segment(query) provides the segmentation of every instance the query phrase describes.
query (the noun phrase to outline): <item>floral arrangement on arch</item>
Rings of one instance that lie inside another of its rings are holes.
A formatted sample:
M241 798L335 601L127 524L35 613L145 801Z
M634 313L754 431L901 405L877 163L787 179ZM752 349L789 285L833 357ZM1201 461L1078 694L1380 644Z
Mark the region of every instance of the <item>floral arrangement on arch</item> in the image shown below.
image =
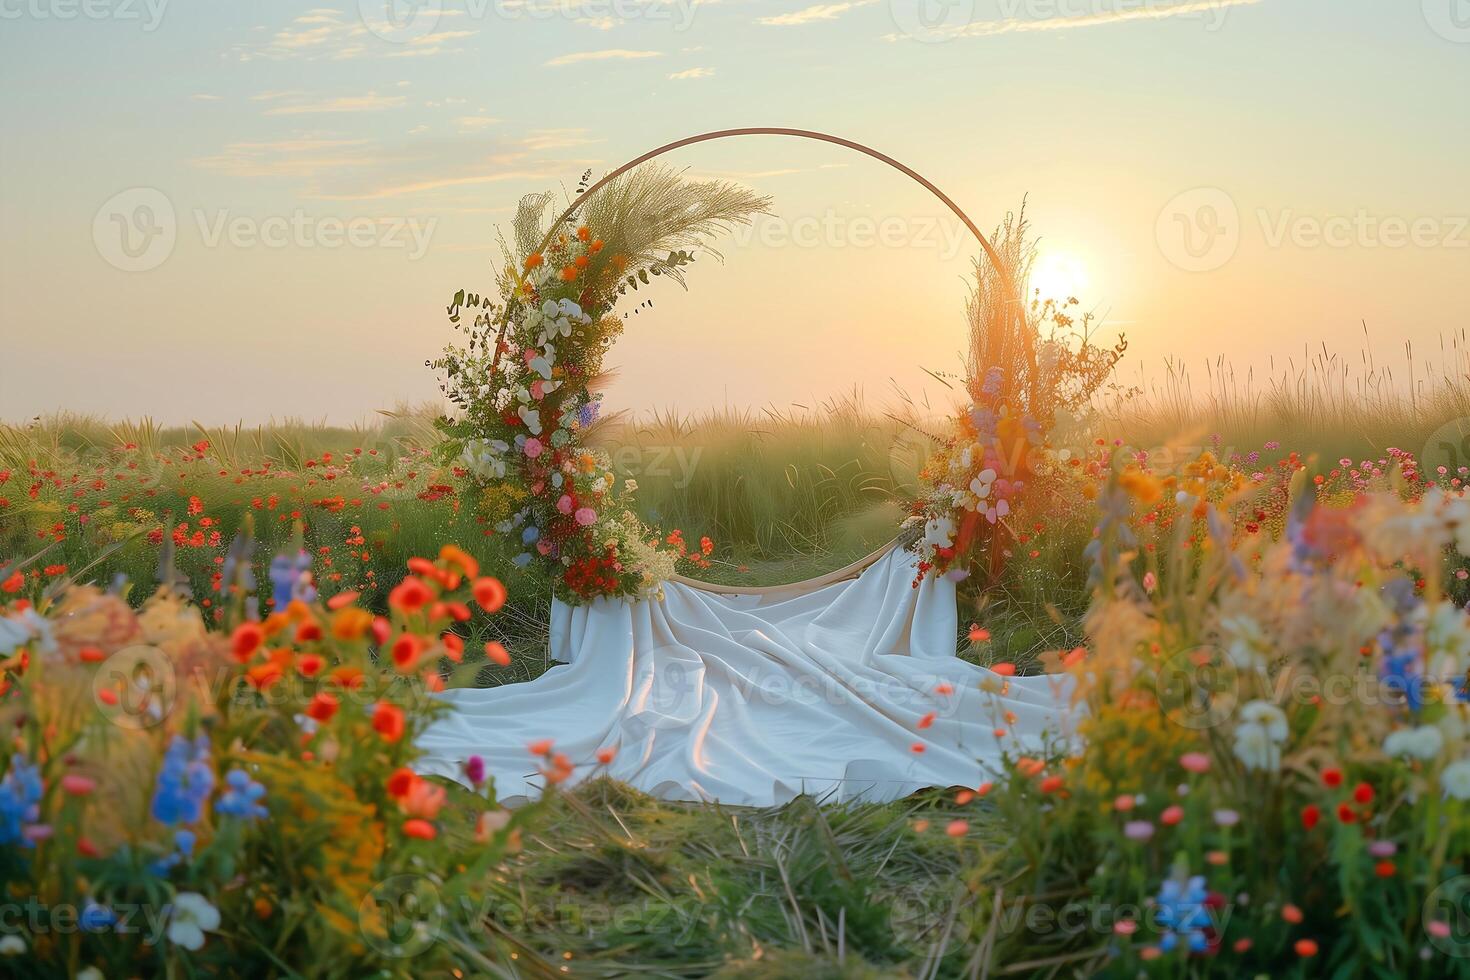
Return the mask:
M452 345L431 365L443 373L441 388L455 412L438 423L446 438L440 453L478 486L481 519L520 546L513 563L546 569L556 597L573 604L601 597L655 597L681 563L707 567L711 542L690 549L677 532L666 536L645 524L633 511L634 480L616 481L609 455L596 445L595 432L602 419L602 359L623 328L618 303L658 277L683 283L686 268L714 236L766 209L767 201L732 183L687 181L677 172L650 164L592 188L584 174L576 203L548 224L549 193L526 196L518 205L512 242L501 241L504 260L493 295L459 290L448 307L449 320L468 337L464 345Z
M978 571L994 576L1009 553L1011 541L1026 544L1029 534L1024 523L1014 530L1029 501L1041 498L1054 510L1057 495L1084 488L1074 477L1084 454L1052 442L1059 423L1084 408L1127 349L1125 339L1110 349L1091 342L1091 313L1076 319L1070 311L1079 300L1032 297L1023 315L1017 313L1036 254L1023 208L1019 216L1008 216L993 238L1000 265L976 260L974 290L967 309L971 345L964 382L969 403L941 434L931 435L936 447L920 474L921 487L907 524L915 530L913 546L919 557L917 583L930 574L944 574L959 581Z

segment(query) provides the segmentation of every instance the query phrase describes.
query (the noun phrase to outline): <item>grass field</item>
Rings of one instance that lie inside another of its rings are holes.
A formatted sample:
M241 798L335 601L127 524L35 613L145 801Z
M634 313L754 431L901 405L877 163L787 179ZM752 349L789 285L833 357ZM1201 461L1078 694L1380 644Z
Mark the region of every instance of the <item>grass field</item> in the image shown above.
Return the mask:
M528 975L691 977L937 977L1090 975L1107 962L1107 938L1030 928L1018 917L1039 897L1065 904L1089 876L1084 840L1038 855L1016 846L1023 832L995 811L972 806L958 839L912 834L916 822L947 823L959 811L941 791L882 806L832 807L806 801L760 812L659 803L618 786L595 782L563 797L491 881L465 928L514 947ZM152 581L164 550L206 604L222 551L248 519L265 555L282 548L301 522L324 594L353 589L381 606L382 584L396 581L409 557L458 541L509 584L512 601L493 626L476 626L467 648L498 638L513 652L509 670L469 657L457 683L513 683L546 670L547 598L509 563L499 541L478 522L462 485L429 462L434 436L428 410L401 409L358 429L293 422L226 430L56 416L0 430L0 557L35 557L29 572L45 580ZM637 479L643 516L662 528L715 539L711 581L763 584L799 580L865 555L892 536L927 450L922 418L896 419L853 398L810 409L623 420L603 436L621 477ZM1379 374L1350 387L1336 361L1324 359L1259 392L1217 375L1197 394L1181 370L1153 390L1130 394L1118 385L1066 438L1158 451L1175 440L1269 463L1289 450L1318 455L1317 472L1344 458L1379 458L1390 445L1418 451L1470 409L1470 388L1448 376L1395 396ZM966 594L960 620L983 622L992 638L962 647L963 657L1031 669L1040 653L1078 645L1088 596L1083 548L1092 537L1095 513L1063 515L994 582ZM1050 885L1012 894L1022 855Z

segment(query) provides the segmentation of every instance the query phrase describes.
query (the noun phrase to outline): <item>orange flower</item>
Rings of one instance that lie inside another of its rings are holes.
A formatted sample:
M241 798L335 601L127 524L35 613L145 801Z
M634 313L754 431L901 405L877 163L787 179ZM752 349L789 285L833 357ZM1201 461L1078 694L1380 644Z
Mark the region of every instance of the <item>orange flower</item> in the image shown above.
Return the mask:
M296 660L296 669L303 677L314 677L325 667L325 659L319 654L301 654Z
M346 641L355 641L361 639L372 626L373 618L370 612L356 607L347 607L337 611L332 620L332 633L335 638Z
M528 743L527 748L531 754L539 756L545 756L551 753L554 742L550 739L543 739Z
M1013 663L1003 662L991 665L990 670L994 673L1004 677L1014 676L1016 672L1016 668Z
M437 835L435 827L426 820L418 819L411 819L404 822L402 830L405 836L426 840L434 840Z
M575 281L579 271L573 266L569 266L561 269L559 275L561 280L568 283Z
M261 624L250 622L242 624L236 628L232 635L232 653L236 660L242 663L246 662L260 649L265 639L265 632Z
M355 591L346 591L332 596L327 602L328 608L332 610L339 610L354 603L361 595Z
M25 578L23 573L16 571L0 585L0 589L6 593L13 594L19 591L25 585Z
M441 636L441 642L449 659L457 663L461 662L463 658L464 644L462 639L456 634L449 632Z
M596 753L596 757L599 763L605 765L610 763L616 755L617 749L609 746L601 749Z
M386 742L393 743L403 738L406 728L405 716L401 708L389 702L380 701L375 704L372 721L373 727Z
M1297 940L1293 947L1295 951L1301 958L1309 958L1315 956L1319 952L1318 944L1312 939L1305 938Z
M946 834L952 837L961 837L968 833L969 825L965 820L957 819L950 822L946 828Z
M314 621L306 621L299 625L296 632L295 639L298 644L316 642L322 638L323 632L319 624Z
M488 613L494 613L503 607L507 597L507 592L504 586L498 579L492 577L476 578L472 586L472 591L476 602Z
M78 656L82 663L97 663L106 659L106 655L104 651L97 647L93 646L82 647L78 652Z
M918 720L916 727L921 730L930 728L933 724L936 718L936 713L931 711L927 713Z
M590 238L590 228L585 225L578 227L576 234L579 241L587 242Z
M1039 787L1040 791L1045 794L1049 794L1061 790L1064 784L1063 777L1056 775L1051 775L1041 780Z
M524 268L529 271L538 267L544 264L544 258L538 251L527 257L524 262Z
M407 614L418 612L434 598L433 593L422 580L414 576L407 576L389 593L389 606Z
M321 723L330 722L338 710L341 703L336 697L326 691L321 691L316 694L308 705L305 712L307 716Z
M490 641L485 644L485 651L490 660L502 667L508 666L511 661L510 655L504 646L498 642Z
M391 655L396 668L403 673L410 673L416 665L423 650L423 641L415 635L406 633L400 636L393 644L391 651Z
M363 684L365 677L362 669L353 666L343 665L332 670L327 679L329 683L344 689L357 689Z
M257 689L263 691L280 680L284 673L283 669L280 664L274 661L268 661L256 665L248 669L245 676L248 683Z
M446 544L441 548L439 558L458 567L466 578L475 579L479 574L479 565L478 561L462 549L452 544Z

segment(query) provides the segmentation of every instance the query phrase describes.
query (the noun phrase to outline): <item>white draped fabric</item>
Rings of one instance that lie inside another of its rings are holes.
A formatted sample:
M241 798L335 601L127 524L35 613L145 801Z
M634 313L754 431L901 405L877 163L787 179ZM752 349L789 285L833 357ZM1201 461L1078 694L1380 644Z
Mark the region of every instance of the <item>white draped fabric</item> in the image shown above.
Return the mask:
M914 588L915 557L897 548L853 579L813 589L800 584L759 595L724 595L679 583L667 583L664 602L597 601L577 607L554 603L551 627L551 658L565 662L530 682L444 693L453 709L422 735L420 771L463 780L461 765L471 755L483 756L502 800L535 795L542 781L527 743L545 738L577 765L572 782L598 770L659 798L760 806L783 803L802 793L837 800L889 800L929 786L975 786L992 774L1004 748L1014 756L1036 748L1045 737L1069 737L1065 692L1056 677L1005 678L956 658L955 586L932 576ZM602 748L617 750L609 766L597 766L597 754Z

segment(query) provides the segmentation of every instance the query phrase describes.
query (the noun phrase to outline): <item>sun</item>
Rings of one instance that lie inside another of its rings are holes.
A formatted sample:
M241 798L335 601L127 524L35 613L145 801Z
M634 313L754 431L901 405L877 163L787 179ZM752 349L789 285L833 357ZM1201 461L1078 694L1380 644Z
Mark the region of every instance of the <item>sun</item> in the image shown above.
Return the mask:
M1078 297L1085 292L1090 282L1086 263L1075 254L1063 251L1053 252L1044 252L1037 258L1029 280L1029 291L1033 296L1039 294L1041 300L1050 300L1064 301L1072 297Z

